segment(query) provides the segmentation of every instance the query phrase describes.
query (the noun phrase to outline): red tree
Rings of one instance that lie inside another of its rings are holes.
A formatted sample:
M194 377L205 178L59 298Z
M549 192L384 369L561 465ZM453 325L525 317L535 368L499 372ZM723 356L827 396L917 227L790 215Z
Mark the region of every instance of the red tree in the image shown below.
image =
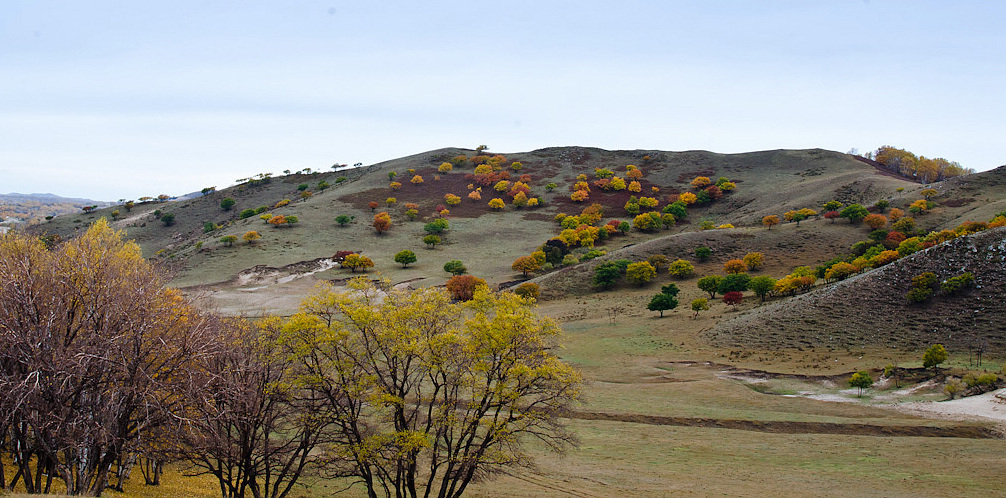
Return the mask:
M722 299L725 304L730 305L735 305L740 304L743 300L743 294L738 291L731 291L723 295Z

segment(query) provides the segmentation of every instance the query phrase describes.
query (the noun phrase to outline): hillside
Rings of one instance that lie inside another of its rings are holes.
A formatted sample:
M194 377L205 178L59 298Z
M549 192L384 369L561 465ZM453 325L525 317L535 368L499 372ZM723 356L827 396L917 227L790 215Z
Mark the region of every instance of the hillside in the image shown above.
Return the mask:
M1006 350L1006 299L1006 228L998 228L959 238L916 253L893 263L801 295L756 308L734 318L720 322L705 335L714 343L727 347L856 349L864 347L883 347L905 351L919 350L935 343L942 343L957 351L965 351L983 345L994 352ZM968 271L976 276L975 288L959 296L938 296L923 304L911 304L905 298L913 277L925 272L934 272L941 281Z
M177 285L188 286L231 282L240 272L262 265L279 268L330 256L340 250L360 251L377 262L377 268L396 281L418 280L435 285L444 282L443 262L461 258L471 271L495 284L517 278L508 266L516 257L527 254L559 231L552 218L560 212L578 213L584 206L570 201L569 194L578 174L592 175L597 167L624 172L626 164L637 164L644 173L641 196L658 187L661 201L668 195L687 190L691 179L699 175L728 177L738 185L733 193L708 207L698 209L670 232L694 231L699 220L757 226L762 216L805 207L816 207L828 200L869 203L880 198L894 195L896 188L915 189L918 185L886 175L844 154L820 150L792 151L785 150L726 155L707 152L615 151L578 147L567 147L506 154L506 163L519 160L524 166L517 174L530 174L532 195L539 196L543 204L537 209L492 211L485 205L491 195L476 203L465 198L472 166L460 167L446 175L436 171L442 162L460 154L473 155L473 150L441 149L347 171L284 175L232 187L187 200L138 204L128 212L121 206L54 219L37 230L67 236L97 218L120 211L112 226L126 230L150 256L158 254L175 269ZM422 227L447 192L463 196L462 204L451 208L451 229L441 246L429 251L421 241ZM273 214L296 215L301 221L294 227L279 229L266 225L256 216L242 220L237 216L243 209L273 206L282 199L291 199L289 206L267 210ZM596 190L589 201L605 205L605 218L632 219L621 208L632 193ZM393 229L383 235L375 235L370 223L373 213L367 204L375 200L393 217ZM251 247L224 247L218 240L224 235L240 236L248 230L258 230L263 237ZM391 257L404 248L418 253L420 262L405 271L396 270ZM404 203L419 204L419 220L405 222ZM394 192L388 187L388 172L397 172L404 186ZM163 227L154 214L175 213L174 225ZM427 180L420 186L410 184L407 170L411 169ZM343 214L355 217L350 226L338 227L333 218ZM231 211L221 209L220 200L230 197L237 202ZM302 201L297 187L304 183L314 195ZM638 243L665 233L631 235L630 239ZM384 200L395 196L398 202L389 209ZM221 226L204 234L206 222ZM543 187L549 182L559 185L552 193ZM331 186L323 191L316 188L323 180ZM315 278L333 278L330 271Z

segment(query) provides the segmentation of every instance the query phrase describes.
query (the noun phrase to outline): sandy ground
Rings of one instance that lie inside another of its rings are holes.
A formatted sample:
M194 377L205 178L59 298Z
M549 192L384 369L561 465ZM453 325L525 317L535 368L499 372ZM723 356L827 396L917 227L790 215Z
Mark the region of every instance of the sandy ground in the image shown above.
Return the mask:
M895 403L888 406L895 409L920 416L943 419L958 420L993 420L1006 427L1006 389L1000 389L993 392L953 400L933 402L917 402Z

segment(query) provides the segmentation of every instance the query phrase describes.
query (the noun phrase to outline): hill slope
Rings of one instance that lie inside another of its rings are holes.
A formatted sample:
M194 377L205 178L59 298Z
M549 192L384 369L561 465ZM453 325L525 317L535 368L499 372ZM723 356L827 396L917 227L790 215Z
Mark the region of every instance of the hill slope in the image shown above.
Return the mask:
M984 344L997 352L1006 348L1006 299L1006 228L998 228L959 238L914 254L890 264L805 294L756 308L737 317L718 324L706 334L712 342L724 346L807 348L820 347L839 349L879 346L908 351L921 349L934 343L942 343L958 351ZM975 275L976 285L973 290L957 296L938 296L921 305L909 303L905 298L913 277L925 272L933 272L942 280L968 271Z

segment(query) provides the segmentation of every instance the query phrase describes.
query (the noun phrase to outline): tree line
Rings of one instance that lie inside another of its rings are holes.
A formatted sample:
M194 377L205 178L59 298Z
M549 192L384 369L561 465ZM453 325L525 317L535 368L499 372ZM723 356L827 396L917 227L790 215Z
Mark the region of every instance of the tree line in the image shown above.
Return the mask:
M14 233L0 237L0 389L0 484L4 489L23 488L29 493L48 493L64 485L68 494L99 496L107 487L121 489L130 470L139 465L147 484L156 484L165 463L177 461L195 472L215 476L222 497L286 497L305 474L338 479L348 487L363 486L369 496L461 496L472 482L530 462L523 444L532 439L559 451L575 440L559 419L579 396L581 375L554 355L559 326L538 315L530 299L477 287L468 302L457 302L444 290L395 291L385 282L354 279L344 291L325 285L303 301L300 312L288 318L270 317L255 321L221 317L205 311L166 284L165 274L142 258L139 248L100 220L79 238L51 248L26 235Z

